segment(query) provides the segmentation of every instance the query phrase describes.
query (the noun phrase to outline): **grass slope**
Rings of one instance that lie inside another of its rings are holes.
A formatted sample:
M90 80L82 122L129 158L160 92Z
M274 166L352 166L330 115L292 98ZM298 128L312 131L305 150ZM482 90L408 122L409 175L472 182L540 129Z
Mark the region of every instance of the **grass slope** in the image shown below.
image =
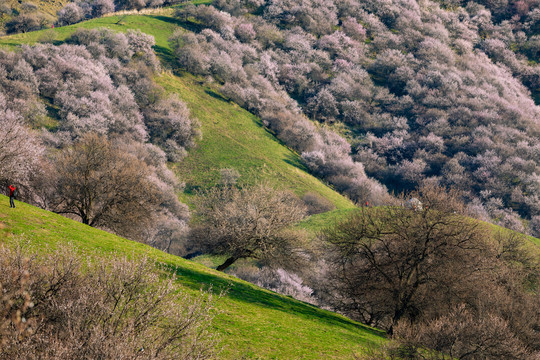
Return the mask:
M219 170L223 168L234 168L239 171L244 181L265 180L281 188L290 189L300 196L309 191L317 193L333 202L338 209L354 208L350 201L307 172L301 162L298 154L286 147L262 126L260 119L224 98L212 88L190 74L168 70L155 79L169 91L177 93L188 105L192 113L202 124L203 138L182 163L174 165L175 170L181 180L186 183L186 191L182 200L189 203L189 198L195 189L211 187L219 180ZM172 56L167 40L169 36L182 25L172 18L165 15L131 15L123 18L119 24L119 18L115 16L96 19L71 26L47 30L49 35L54 30L54 37L58 43L64 40L77 28L89 28L106 27L116 31L126 31L130 29L138 29L155 37L156 41L155 50L162 59L166 67L173 67ZM29 33L0 38L0 44L12 48L21 44L33 44L41 39L45 31Z
M223 339L224 350L220 357L224 359L349 359L360 353L368 346L376 346L384 341L383 333L341 316L257 287L251 284L192 262L162 252L145 245L127 240L23 203L17 202L15 210L8 207L8 197L0 196L0 243L8 241L14 235L25 234L31 243L46 250L53 248L59 243L70 243L88 256L96 258L115 253L119 255L136 256L147 254L158 262L167 264L176 269L179 275L179 282L190 291L197 292L200 288L213 284L214 290L229 288L228 294L217 304L222 313L216 319L215 329Z
M300 196L309 191L317 193L333 202L340 209L353 208L352 203L307 172L296 153L286 147L264 128L258 118L233 103L227 101L209 88L198 86L196 79L189 75L179 77L172 75L164 75L157 80L168 90L180 94L181 98L188 103L193 115L202 122L203 138L198 147L192 150L184 161L174 167L181 180L186 182L186 193L190 195L196 188L204 188L214 185L219 179L219 169L232 167L239 171L245 182L251 182L256 179L268 181L278 187L291 189Z

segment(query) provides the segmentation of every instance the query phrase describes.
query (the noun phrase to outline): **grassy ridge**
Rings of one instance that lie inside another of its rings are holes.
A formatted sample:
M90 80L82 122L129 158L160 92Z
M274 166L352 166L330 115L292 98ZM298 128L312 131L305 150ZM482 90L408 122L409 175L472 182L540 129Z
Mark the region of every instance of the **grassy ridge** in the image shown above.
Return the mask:
M192 262L162 252L145 245L127 240L23 203L17 202L15 210L10 208L7 196L0 196L0 243L5 242L14 235L24 234L34 246L38 246L46 251L54 247L59 243L71 243L86 255L95 258L112 254L132 256L147 254L158 262L168 264L172 268L176 268L179 275L179 282L189 291L195 292L212 283L215 290L229 288L228 294L217 304L222 313L217 317L215 328L222 338L224 350L220 358L229 359L247 358L252 359L348 359L361 352L368 346L376 346L384 341L383 333L341 316L257 287L251 284Z

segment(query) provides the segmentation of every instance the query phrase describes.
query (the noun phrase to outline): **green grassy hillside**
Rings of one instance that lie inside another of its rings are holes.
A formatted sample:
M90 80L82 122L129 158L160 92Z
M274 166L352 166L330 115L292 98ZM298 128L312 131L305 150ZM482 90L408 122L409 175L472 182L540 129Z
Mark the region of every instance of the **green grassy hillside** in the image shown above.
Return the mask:
M309 191L317 193L333 202L338 209L354 208L351 202L308 173L301 163L299 155L286 147L262 126L260 119L224 98L211 87L189 74L171 70L174 66L167 39L180 26L174 19L163 15L135 15L125 17L119 24L116 16L97 19L76 25L0 38L0 44L12 49L18 45L35 43L46 34L54 33L54 37L59 44L77 28L81 27L88 28L105 27L118 31L137 29L154 36L156 40L156 51L163 61L165 67L169 69L155 79L169 91L177 93L188 105L194 116L201 121L204 138L182 163L174 166L179 178L186 183L186 192L182 200L189 202L189 197L193 190L213 186L219 179L219 170L225 168L234 168L239 171L244 181L265 180L281 188L288 188L300 196Z
M240 172L246 182L256 180L266 180L281 188L289 188L300 196L309 191L315 192L330 200L340 209L352 208L353 204L342 196L308 173L302 164L298 155L283 145L261 125L260 119L236 105L222 98L211 89L197 84L197 80L190 75L176 76L170 74L161 76L157 81L168 90L178 93L189 105L193 115L202 122L203 138L198 147L189 153L188 157L181 163L174 166L179 178L186 182L186 193L190 194L193 190L214 185L219 179L219 169L233 167Z
M219 301L218 307L221 311L216 320L215 329L222 338L223 352L220 358L229 359L247 358L252 359L349 359L363 351L366 347L375 346L384 341L383 333L338 315L257 287L251 284L192 262L162 252L145 245L127 240L23 203L18 202L15 209L10 209L8 197L0 196L0 243L7 242L13 235L24 234L32 244L47 251L60 243L70 243L86 255L96 258L112 253L120 255L135 256L146 254L157 261L178 269L179 281L189 291L195 292L212 284L215 291L225 288L230 288L224 298Z

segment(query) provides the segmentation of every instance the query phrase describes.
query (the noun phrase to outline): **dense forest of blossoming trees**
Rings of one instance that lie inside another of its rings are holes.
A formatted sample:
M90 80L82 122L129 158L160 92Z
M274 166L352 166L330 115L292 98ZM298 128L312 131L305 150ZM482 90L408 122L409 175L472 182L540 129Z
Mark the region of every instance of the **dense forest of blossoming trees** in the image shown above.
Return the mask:
M477 217L538 235L540 228L540 144L536 143L540 132L540 110L533 100L539 96L540 4L538 0L464 1L452 0L430 1L355 1L311 0L300 3L287 0L215 0L212 6L182 6L175 15L182 21L191 21L195 33L178 32L170 39L180 65L194 74L211 75L222 84L222 92L240 105L259 115L281 140L299 152L309 169L357 202L386 203L390 192L410 191L424 181L459 188ZM90 131L122 138L137 143L153 143L172 162L181 159L198 134L185 106L176 98L163 96L148 77L158 65L150 50L152 41L132 32L125 36L95 32L79 32L70 39L70 46L56 47L48 44L25 49L20 54L3 54L6 83L0 102L6 119L24 118L29 124L40 126L52 109L60 121L41 138L52 147ZM81 0L69 3L58 14L57 24L69 24L117 10L170 5L176 1L144 1ZM14 10L1 7L2 17L34 14L36 7L26 2ZM88 69L84 77L62 79L63 66ZM79 60L91 56L91 65ZM527 229L519 218L530 220ZM13 28L12 32L33 30Z
M237 103L255 113L286 143L299 151L309 169L357 201L385 202L386 188L392 191L410 190L425 181L458 188L464 193L470 207L478 217L518 230L524 230L520 217L532 219L530 229L536 229L540 220L540 109L533 100L540 87L540 68L538 64L540 13L540 1L415 1L411 0L359 1L310 0L299 3L291 0L215 0L212 6L185 6L177 11L177 18L196 24L197 33L178 33L171 40L180 65L190 72L212 76L223 84L222 91ZM317 120L320 127L307 119Z
M213 76L223 84L222 91L233 100L258 115L286 144L300 152L309 169L357 202L386 203L389 190L395 192L412 189L425 180L462 190L476 216L521 231L527 231L519 217L529 219L529 230L536 235L540 224L539 146L535 141L539 132L539 111L533 100L540 97L540 68L537 63L540 49L540 4L538 0L502 1L354 1L311 0L301 3L285 0L215 0L212 6L183 6L175 15L182 20L197 23L197 33L179 33L171 39L181 66L193 73ZM151 0L81 0L69 3L58 12L57 25L67 25L120 9L138 9L173 4L177 1ZM184 149L176 144L187 139L172 138L152 123L151 116L160 117L160 106L149 106L145 111L147 131L172 160L182 158ZM15 9L1 8L2 16L12 19L5 24L7 32L29 31L45 26L46 21L25 21L35 16L36 8L26 3ZM71 105L74 95L62 92L56 101ZM173 99L166 99L167 106L182 112L186 110ZM125 112L116 107L121 119L112 122L129 121L130 109ZM315 125L309 119L318 121L322 126ZM116 116L110 110L109 120Z
M0 141L4 154L2 180L17 183L21 189L21 195L30 201L55 212L74 215L85 223L115 231L120 234L145 241L166 249L187 229L188 211L186 206L178 201L176 193L182 186L166 165L167 160L176 161L181 160L200 134L198 122L191 117L185 104L153 82L152 77L159 65L152 49L155 41L152 37L137 31L118 34L105 29L77 31L61 46L39 44L34 46L24 46L17 52L0 51L0 121L3 129Z

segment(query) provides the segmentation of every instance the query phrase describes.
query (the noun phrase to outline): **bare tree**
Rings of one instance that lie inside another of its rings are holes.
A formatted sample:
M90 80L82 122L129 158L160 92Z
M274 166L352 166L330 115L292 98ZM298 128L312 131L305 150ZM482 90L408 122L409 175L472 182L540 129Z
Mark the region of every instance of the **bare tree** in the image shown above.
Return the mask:
M402 205L359 210L348 219L323 232L322 238L328 246L329 277L333 303L336 308L368 324L385 327L391 334L394 326L402 319L414 320L430 307L425 303L452 292L453 284L467 281L477 269L476 258L483 247L482 234L478 224L463 216L463 206L456 198L456 194L434 186L424 186L417 193L411 194L422 202L422 209L411 209Z
M147 165L132 154L123 152L118 145L111 142L104 137L91 133L82 138L71 147L67 148L54 157L52 169L53 173L48 175L51 182L49 188L51 193L49 205L54 212L74 215L80 218L83 223L96 227L103 227L121 233L125 232L126 228L136 228L140 229L150 224L158 208L160 198L157 190L148 177L151 173L147 169Z
M448 268L449 276L440 272L432 275L434 279L449 278L461 279L465 281L443 282L436 280L439 284L445 285L450 291L441 286L423 287L428 290L416 297L416 308L422 310L420 315L415 318L405 316L394 328L392 344L382 348L366 359L466 359L470 360L493 359L540 359L540 339L538 332L540 321L540 298L537 291L539 266L537 254L531 252L530 246L523 235L505 230L498 232L491 236L491 230L487 228L483 235L489 239L486 250L474 260L475 272L466 277L461 277L461 271L469 272L470 263L460 262Z
M239 259L246 258L253 258L279 266L286 266L299 259L299 242L301 237L298 232L288 229L290 225L294 224L305 216L305 208L294 194L286 191L281 191L264 184L260 184L255 186L239 189L235 187L216 187L198 196L196 200L196 215L200 220L200 225L192 230L192 241L195 248L207 253L228 256L227 260L216 269L223 271Z

